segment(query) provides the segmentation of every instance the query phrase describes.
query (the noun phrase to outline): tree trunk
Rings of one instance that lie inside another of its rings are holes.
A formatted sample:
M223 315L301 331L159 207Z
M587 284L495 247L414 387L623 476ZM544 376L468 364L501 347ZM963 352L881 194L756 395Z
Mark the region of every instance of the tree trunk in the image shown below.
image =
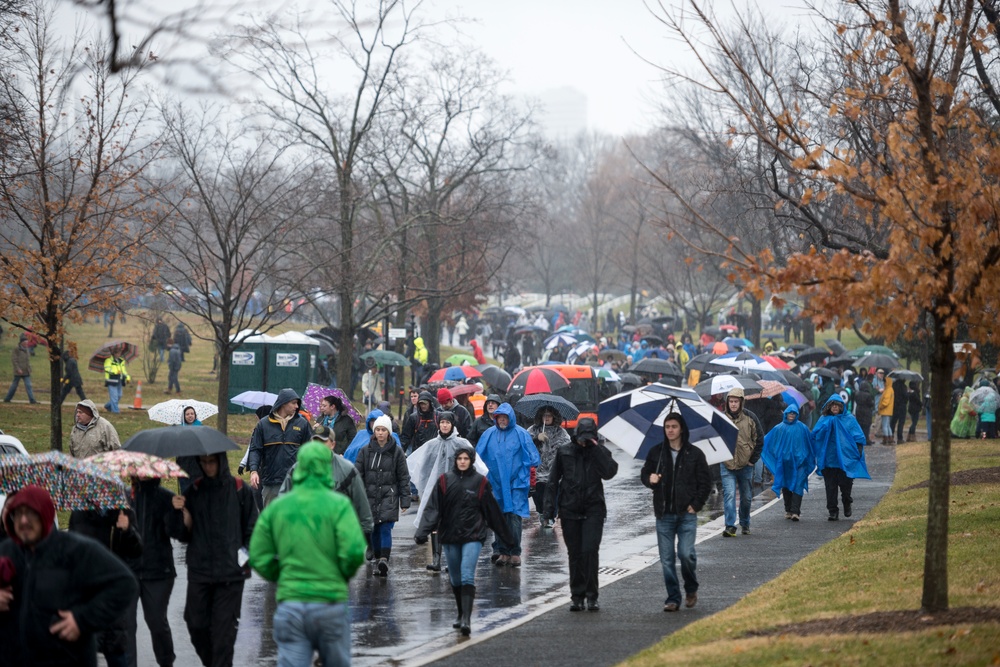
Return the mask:
M760 299L755 298L751 298L751 315L750 326L752 330L751 340L754 344L754 348L761 349L762 310Z
M218 373L217 378L218 382L217 397L217 403L219 410L217 418L217 429L228 436L228 415L229 399L228 395L230 380L230 364L232 356L232 348L224 344L220 346L217 340L216 345L220 351L219 356ZM268 363L265 358L264 363Z
M948 584L947 559L950 492L950 437L952 372L955 356L953 347L954 336L947 333L940 318L932 315L935 346L931 353L931 400L932 438L930 444L930 462L928 496L928 509L921 608L925 614L948 610Z
M424 338L425 346L428 352L428 361L431 363L440 364L441 356L440 352L441 340L441 313L444 303L440 298L427 298L428 309L426 320L426 329L424 332Z
M57 451L63 451L62 436L63 438L61 404L60 400L62 387L61 378L61 364L58 356L54 357L50 354L49 364L51 393L50 398L50 448ZM46 347L46 353L50 353L52 348Z

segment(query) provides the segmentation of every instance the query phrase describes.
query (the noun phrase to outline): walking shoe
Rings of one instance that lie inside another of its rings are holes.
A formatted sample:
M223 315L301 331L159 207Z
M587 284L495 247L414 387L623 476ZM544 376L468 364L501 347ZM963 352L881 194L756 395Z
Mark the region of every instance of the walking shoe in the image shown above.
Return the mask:
M674 612L678 611L679 607L678 603L673 602L669 602L664 605L663 612Z
M844 502L844 508L843 512L845 517L852 517L852 502Z
M792 515L793 516L791 512L785 512L785 520L792 519Z
M389 568L387 559L381 557L376 564L377 574L384 577L388 575Z
M574 612L579 612L584 610L585 608L583 599L572 599L569 611Z
M510 567L516 568L521 566L521 560L520 556L515 555L509 557L509 563Z
M501 556L497 553L493 553L490 557L490 562L494 564L495 564Z
M587 610L591 612L596 612L600 610L600 607L597 598L587 599Z
M749 526L743 526L741 531L743 535L750 535L751 531Z
M800 516L797 514L792 514L791 516L791 520L795 522L797 522L800 520Z
M835 510L831 510L828 517L828 521L835 521L839 520L839 509L833 509Z
M503 567L507 565L510 559L510 557L506 555L500 555L494 563L498 567Z
M736 536L736 526L727 526L723 532L723 537L732 537Z
M685 601L685 605L687 608L691 608L695 607L698 597L696 592L691 594L687 595Z
M370 562L374 560L374 553L371 547L369 545L366 549L365 555L366 561Z

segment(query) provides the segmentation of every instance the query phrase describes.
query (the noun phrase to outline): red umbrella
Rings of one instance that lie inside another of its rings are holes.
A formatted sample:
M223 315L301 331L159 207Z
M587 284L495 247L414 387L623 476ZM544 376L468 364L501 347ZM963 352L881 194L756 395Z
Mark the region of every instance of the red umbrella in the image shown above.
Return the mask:
M523 370L514 376L507 391L508 395L513 394L522 395L541 393L552 393L556 390L570 387L570 381L560 372L550 368L536 367Z
M482 373L474 367L466 365L452 366L439 369L432 374L427 382L458 381L462 381L468 378L478 378L482 377Z
M776 356L770 355L764 355L762 358L770 363L777 370L790 370L791 367L789 365L786 361Z

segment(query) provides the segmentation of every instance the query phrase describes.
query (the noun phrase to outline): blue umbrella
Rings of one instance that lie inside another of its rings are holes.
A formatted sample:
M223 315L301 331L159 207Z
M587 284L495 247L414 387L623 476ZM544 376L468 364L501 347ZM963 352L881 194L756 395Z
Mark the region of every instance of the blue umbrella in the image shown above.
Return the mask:
M552 349L560 345L569 346L576 345L579 341L576 336L566 333L558 333L549 337L543 341L543 345L544 349Z
M651 448L664 441L662 426L665 417L672 412L680 413L689 428L691 442L705 453L709 464L730 460L735 449L738 429L729 418L706 402L691 389L653 383L626 393L617 395L601 402L598 415L599 431L606 439L628 452L635 458L644 460Z

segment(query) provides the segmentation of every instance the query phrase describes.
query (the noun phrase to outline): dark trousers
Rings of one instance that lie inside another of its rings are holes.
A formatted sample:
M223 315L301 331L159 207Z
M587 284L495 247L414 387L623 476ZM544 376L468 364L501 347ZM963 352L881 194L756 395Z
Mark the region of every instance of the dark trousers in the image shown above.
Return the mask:
M182 392L179 385L179 369L170 369L168 373L168 386L166 391L169 392L173 389L178 393Z
M538 481L531 495L534 502L535 507L540 519L544 513L545 493L547 482L542 481Z
M141 601L145 623L149 629L156 663L161 667L170 667L174 664L175 656L171 631L167 615L168 605L175 581L171 578L139 581L139 597L132 602L126 616L129 627L129 661L131 667L137 667L137 652L136 639L138 602Z
M853 479L848 477L842 469L836 468L824 468L822 471L825 486L827 501L827 509L831 512L839 510L837 495L839 489L844 505L852 502L851 494L853 486Z
M233 663L235 642L239 623L244 580L236 582L208 583L188 581L184 619L188 628L192 644L205 667L231 667Z
M788 488L783 488L781 494L784 502L785 512L798 515L801 514L801 509L802 495L793 493Z
M906 414L905 412L901 414L894 413L891 418L890 427L895 436L897 442L903 442L906 418Z
M70 393L75 389L81 401L86 400L86 397L83 389L82 384L64 384L62 390L59 403L62 404Z
M589 516L583 519L567 519L564 515L561 519L562 531L568 554L571 597L578 600L585 598L596 600L598 596L599 549L603 533L604 518L600 516Z

